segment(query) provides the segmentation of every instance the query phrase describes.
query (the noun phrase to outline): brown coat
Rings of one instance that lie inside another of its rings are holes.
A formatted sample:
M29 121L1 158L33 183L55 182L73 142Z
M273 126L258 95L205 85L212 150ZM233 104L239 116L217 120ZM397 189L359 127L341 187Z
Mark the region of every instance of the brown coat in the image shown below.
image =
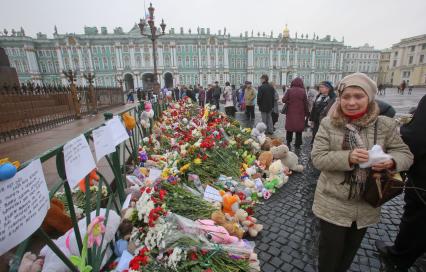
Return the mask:
M358 228L363 228L378 222L380 214L380 208L374 208L361 199L348 199L350 184L343 184L345 171L349 171L353 168L349 163L349 150L342 150L344 131L342 119L338 120L332 117L326 117L322 121L315 139L311 155L314 166L322 171L316 188L313 206L313 211L316 216L326 221L339 226L350 227L353 221L357 223ZM374 142L374 124L376 119L378 119L377 128L377 144L384 146L384 151L392 156L396 164L396 172L408 170L413 161L413 157L407 145L405 145L396 129L397 124L393 119L382 116L377 117L378 113L377 105L374 103L376 109L367 114L371 115L365 128L360 131L360 135L365 145L370 150Z
M281 101L286 104L287 108L285 128L287 131L296 132L302 132L305 127L305 117L308 116L308 105L306 93L303 85L303 81L299 78L297 78L292 81L290 90L289 88Z

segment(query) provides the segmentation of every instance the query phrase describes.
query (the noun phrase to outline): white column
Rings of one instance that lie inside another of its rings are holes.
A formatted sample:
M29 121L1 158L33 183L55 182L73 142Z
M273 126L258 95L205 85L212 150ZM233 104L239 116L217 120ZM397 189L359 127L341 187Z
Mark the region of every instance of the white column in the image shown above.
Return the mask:
M77 48L78 58L78 60L80 68L80 70L84 70L88 69L84 66L83 58L81 50L81 48L79 45Z
M311 65L312 69L315 69L315 49L312 49L311 54Z
M93 60L91 51L91 47L89 45L87 48L88 52L89 62L89 69L92 73L94 71L93 64ZM116 67L118 67L117 63L117 59L115 63L116 65Z
M215 60L215 68L218 69L219 67L219 56L218 58L219 54L219 47L217 46L215 46L215 57L216 55ZM215 76L218 77L218 75ZM219 78L215 79L218 80L218 79Z
M343 69L343 54L344 56L343 52L341 52L340 57L340 71L344 70Z
M177 66L177 60L176 51L176 47L174 44L172 47L172 58L171 58L173 63L171 64L173 64L172 67L176 68Z
M130 56L130 65L132 69L135 69L136 68L135 55L135 51L134 44L132 44L129 46ZM133 85L136 86L136 84Z
M208 68L210 71L211 67L211 62L210 51L210 47L211 46L207 45L207 58Z
M254 55L253 48L249 48L248 51L248 68L253 68L254 64L253 62L254 60Z
M65 69L62 57L62 55L59 45L57 48L56 46L56 51L59 67L59 68L60 71L58 72L63 73L61 72Z
M227 69L229 68L228 51L228 47L226 44L224 47L224 68Z
M67 54L69 59L70 64L70 68L73 70L75 70L74 64L73 61L71 52L71 48L67 47L66 50L67 50Z
M315 81L315 76L314 75L316 74L312 73L311 74L310 81L310 85L312 88L315 84L314 79Z
M289 66L290 52L288 47L286 51L287 51L287 56L286 63L285 67L287 68ZM290 64L291 66L291 63Z
M286 72L282 72L282 85L287 85L287 73Z
M158 55L158 65L161 69L164 65L163 56L163 49L162 45L158 45L157 47Z
M298 64L298 48L295 48L294 53L295 51L294 65L297 69L299 67Z
M281 48L276 49L278 50L278 58L277 67L280 68L281 68Z

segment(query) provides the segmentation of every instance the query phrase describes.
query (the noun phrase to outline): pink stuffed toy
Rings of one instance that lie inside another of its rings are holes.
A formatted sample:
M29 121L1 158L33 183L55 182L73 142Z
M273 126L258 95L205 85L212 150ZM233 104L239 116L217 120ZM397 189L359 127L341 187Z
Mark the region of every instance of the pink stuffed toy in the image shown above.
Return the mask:
M145 129L150 127L150 118L151 120L154 116L154 112L152 109L152 104L149 102L145 102L144 107L145 110L142 113L140 118L142 127L145 128Z
M229 233L224 227L215 225L215 223L213 220L209 220L205 219L207 220L199 220L195 221L198 222L200 226L200 229L204 231L207 234L211 235L211 241L217 243L222 244L226 244L235 243L239 241L239 238L229 235Z

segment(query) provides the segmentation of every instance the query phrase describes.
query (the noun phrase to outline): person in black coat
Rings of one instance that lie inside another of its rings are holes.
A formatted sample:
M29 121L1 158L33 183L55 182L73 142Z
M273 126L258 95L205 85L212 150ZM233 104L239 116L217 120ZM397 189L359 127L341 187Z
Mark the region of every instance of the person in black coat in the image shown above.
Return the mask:
M262 118L262 122L266 124L267 127L266 134L273 134L273 125L271 113L274 106L275 88L274 90L273 86L268 83L269 77L265 74L261 76L262 85L259 88L257 98L257 102Z
M399 228L399 232L394 242L394 246L387 246L383 241L377 240L376 246L380 254L384 257L387 264L397 271L406 271L414 264L416 260L426 252L426 154L426 94L421 100L411 122L402 126L400 130L402 138L409 147L414 156L414 162L408 172L408 180L406 184L404 199L405 202L404 211Z
M380 111L380 113L378 114L392 118L394 118L396 114L396 112L392 105L389 104L381 100L377 100L376 98L376 103L378 104Z

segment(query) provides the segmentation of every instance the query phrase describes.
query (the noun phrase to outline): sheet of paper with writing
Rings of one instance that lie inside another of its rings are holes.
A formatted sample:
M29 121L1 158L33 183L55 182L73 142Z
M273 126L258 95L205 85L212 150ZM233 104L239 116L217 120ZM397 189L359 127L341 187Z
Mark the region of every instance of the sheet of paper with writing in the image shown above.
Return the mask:
M26 239L40 227L50 206L49 194L40 159L32 162L26 167L20 171L13 177L0 183L0 255L2 255Z
M93 130L92 135L93 133L93 139L95 150L96 160L98 163L100 159L106 155L111 153L115 151L115 143L114 145L112 134L110 130L110 127L106 126L102 126L97 129Z

